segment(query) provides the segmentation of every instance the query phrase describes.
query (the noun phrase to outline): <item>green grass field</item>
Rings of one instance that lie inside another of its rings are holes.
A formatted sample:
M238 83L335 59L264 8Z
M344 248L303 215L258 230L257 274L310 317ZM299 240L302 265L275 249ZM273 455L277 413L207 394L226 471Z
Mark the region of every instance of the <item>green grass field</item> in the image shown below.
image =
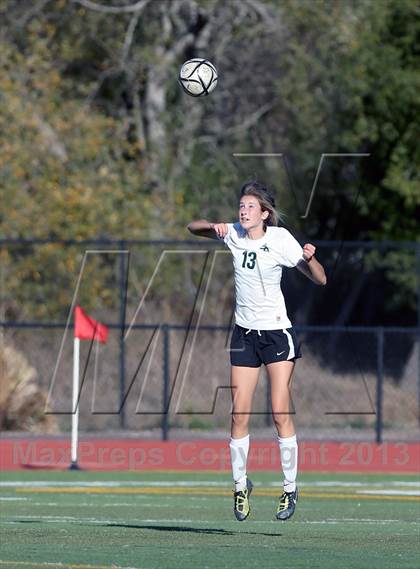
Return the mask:
M1 528L0 568L92 569L131 568L143 569L190 568L303 568L418 569L420 565L419 543L420 487L419 477L408 475L305 474L300 477L300 498L295 516L288 522L274 521L278 493L278 480L273 473L257 473L252 477L255 487L252 497L250 518L241 524L233 519L230 477L227 473L206 473L62 472L26 471L2 473L0 482Z

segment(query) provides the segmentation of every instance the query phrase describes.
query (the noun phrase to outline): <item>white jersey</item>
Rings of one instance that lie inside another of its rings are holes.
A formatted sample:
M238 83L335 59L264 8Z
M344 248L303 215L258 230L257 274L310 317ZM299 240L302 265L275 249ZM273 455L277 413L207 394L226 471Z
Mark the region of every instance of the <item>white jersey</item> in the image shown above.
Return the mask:
M282 267L295 267L303 258L303 249L295 238L284 228L268 226L265 234L262 238L254 240L249 238L239 222L234 224L228 224L228 232L224 239L233 256L236 301L235 318L236 324L245 328L257 330L269 330L289 328L291 324L287 314L285 303L280 284L282 275Z

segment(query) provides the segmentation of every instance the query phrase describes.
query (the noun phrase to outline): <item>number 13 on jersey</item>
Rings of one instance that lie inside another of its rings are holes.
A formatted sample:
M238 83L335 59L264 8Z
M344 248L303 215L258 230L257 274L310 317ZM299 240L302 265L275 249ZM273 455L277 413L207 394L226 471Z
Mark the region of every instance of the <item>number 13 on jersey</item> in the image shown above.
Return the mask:
M243 253L243 257L242 268L246 268L253 269L255 268L256 260L256 253L252 251L251 252L245 251Z

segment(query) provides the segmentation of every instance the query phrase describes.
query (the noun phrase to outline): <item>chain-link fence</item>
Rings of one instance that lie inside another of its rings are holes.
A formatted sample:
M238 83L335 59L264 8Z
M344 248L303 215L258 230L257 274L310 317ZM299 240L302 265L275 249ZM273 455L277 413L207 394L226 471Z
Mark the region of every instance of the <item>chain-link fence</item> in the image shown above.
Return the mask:
M80 303L97 319L111 326L107 345L82 342L81 367L80 427L85 431L124 429L140 432L159 427L163 438L168 438L172 429L181 428L205 431L228 427L231 407L229 384L229 340L234 299L230 256L215 242L200 241L176 242L27 242L10 240L2 242L2 341L23 354L36 372L39 385L49 394L48 406L63 431L70 425L73 353L71 307ZM372 433L378 442L397 433L400 438L411 437L418 430L420 393L419 370L418 283L419 249L416 244L384 243L324 242L316 244L329 280L327 287L316 287L295 271L286 271L282 286L305 356L296 365L293 383L293 410L299 430L339 438L345 434ZM271 423L268 382L262 377L255 397L252 420L254 428L264 428ZM398 261L405 275L391 273Z

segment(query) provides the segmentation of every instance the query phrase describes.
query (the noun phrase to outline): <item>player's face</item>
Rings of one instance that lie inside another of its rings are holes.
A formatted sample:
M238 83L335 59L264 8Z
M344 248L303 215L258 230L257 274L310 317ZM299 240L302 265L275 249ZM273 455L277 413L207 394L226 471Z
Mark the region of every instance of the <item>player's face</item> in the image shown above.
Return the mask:
M263 228L263 223L267 216L267 212L262 212L260 204L258 200L255 196L243 196L240 201L239 206L239 220L242 227L247 230L253 229L259 227Z

